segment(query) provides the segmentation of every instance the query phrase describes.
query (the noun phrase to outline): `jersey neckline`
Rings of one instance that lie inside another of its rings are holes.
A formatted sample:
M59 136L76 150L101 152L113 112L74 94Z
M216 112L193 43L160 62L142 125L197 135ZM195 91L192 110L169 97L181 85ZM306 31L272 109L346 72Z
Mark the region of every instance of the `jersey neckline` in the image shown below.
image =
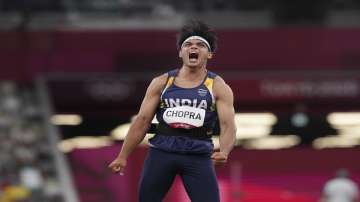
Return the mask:
M183 89L187 89L191 90L192 89L196 89L202 86L205 82L209 75L209 72L206 68L206 73L204 78L200 84L194 87L189 87L189 88L178 86L179 85L175 84L175 80L178 75L178 74L180 70L181 69L177 69L175 75L172 77L174 77L173 81L171 85L172 85L178 88Z

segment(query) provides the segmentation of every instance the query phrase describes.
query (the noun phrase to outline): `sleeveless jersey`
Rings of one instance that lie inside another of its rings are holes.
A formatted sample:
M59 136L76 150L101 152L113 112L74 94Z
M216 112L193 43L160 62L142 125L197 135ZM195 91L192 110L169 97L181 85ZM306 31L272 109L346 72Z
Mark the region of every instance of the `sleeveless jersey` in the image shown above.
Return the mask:
M192 88L183 88L175 85L174 81L179 70L176 69L168 72L168 79L160 98L160 103L156 115L159 125L165 125L175 131L184 131L196 129L210 129L211 132L216 124L218 118L215 103L215 99L212 91L215 74L209 71L203 81L199 86ZM211 139L211 135L204 139L198 139L195 133L187 136L171 135L164 135L161 131L157 131L155 136L150 139L150 145L156 148L171 152L192 153L213 153L213 144Z

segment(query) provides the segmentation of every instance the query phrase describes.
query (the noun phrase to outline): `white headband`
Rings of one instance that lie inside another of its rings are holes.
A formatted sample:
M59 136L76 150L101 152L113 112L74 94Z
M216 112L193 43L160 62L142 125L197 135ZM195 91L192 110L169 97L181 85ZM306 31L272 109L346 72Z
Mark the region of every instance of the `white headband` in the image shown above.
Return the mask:
M182 46L181 44L181 48L184 44L184 43L188 42L188 41L193 39L197 39L201 41L206 44L206 45L211 52L211 48L210 45L206 39L200 36L191 36L189 37L183 41Z

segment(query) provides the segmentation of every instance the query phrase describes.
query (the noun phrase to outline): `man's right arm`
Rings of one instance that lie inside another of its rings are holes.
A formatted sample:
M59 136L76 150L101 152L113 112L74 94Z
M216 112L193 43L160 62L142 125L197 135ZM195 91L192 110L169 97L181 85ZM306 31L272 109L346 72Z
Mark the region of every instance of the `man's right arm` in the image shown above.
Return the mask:
M120 152L116 158L108 167L114 171L112 172L118 172L122 173L124 168L126 165L126 159L130 154L144 138L154 116L157 107L160 101L160 96L164 86L167 78L166 74L160 76L153 79L147 90L139 111L135 119L131 125L124 141L122 148Z

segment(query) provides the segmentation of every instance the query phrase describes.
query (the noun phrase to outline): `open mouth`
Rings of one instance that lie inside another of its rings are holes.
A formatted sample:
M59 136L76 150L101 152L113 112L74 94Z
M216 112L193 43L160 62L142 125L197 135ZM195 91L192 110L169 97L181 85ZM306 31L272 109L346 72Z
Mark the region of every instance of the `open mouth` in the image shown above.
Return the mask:
M197 60L198 58L198 54L196 53L190 53L189 55L189 59L192 60L193 59Z

